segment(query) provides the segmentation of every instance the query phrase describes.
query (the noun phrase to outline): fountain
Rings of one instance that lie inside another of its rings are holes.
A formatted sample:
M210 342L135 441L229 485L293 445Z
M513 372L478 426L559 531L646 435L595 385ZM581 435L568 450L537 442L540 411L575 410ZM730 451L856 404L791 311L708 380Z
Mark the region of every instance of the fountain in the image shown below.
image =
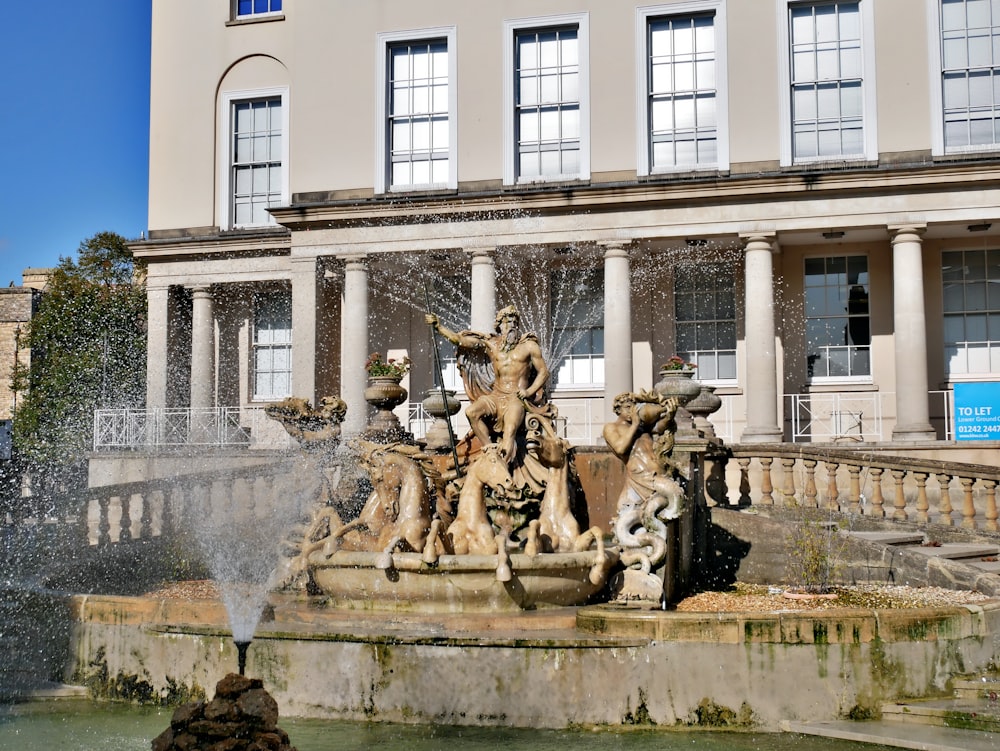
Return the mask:
M951 612L928 626L938 639L903 639L906 624L856 612L833 623L804 614L690 614L671 610L706 569L737 548L742 540L706 540L709 523L705 494L713 453L721 449L706 420L714 408L709 394L686 374L680 390L669 373L651 390L619 394L604 436L610 452L597 461L607 493L618 494L608 533L589 521L580 470L583 455L558 434L545 345L520 329L519 309L502 308L491 332L461 330L428 313L427 324L457 349L467 398L468 435L422 444L400 429L383 407L378 424L347 440L339 432L348 405L331 396L314 406L291 398L267 410L303 447L288 463L204 492L193 516L225 600L229 620L196 605L162 602L133 605L97 598L79 603L79 662L165 684L203 685L231 671L234 639L238 669L261 675L291 715L442 724L553 727L605 725L703 726L717 719L773 730L781 719L867 710L900 687L881 685L887 665L907 665L907 684L923 691L961 659L984 664L992 613ZM774 679L795 684L793 694L755 689ZM294 539L294 550L283 560L269 553Z
M316 509L292 569L329 597L332 606L350 609L440 612L490 612L582 604L601 591L618 559L616 549L607 545L601 528L581 525L582 499L573 448L555 432L556 409L546 398L549 370L535 335L520 332L518 311L512 305L498 313L495 332L452 331L431 314L426 317L431 328L456 346L470 404L466 411L473 431L437 455L401 438L398 430L379 422L350 444L360 466L368 473L372 491L358 517L346 523L332 504L324 503Z

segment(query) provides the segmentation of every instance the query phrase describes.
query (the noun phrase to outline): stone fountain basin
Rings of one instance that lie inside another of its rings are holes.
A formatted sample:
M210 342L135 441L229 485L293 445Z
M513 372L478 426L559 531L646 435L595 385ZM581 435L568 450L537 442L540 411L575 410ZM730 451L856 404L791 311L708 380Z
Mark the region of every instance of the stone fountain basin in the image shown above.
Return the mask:
M393 567L386 570L375 568L379 553L339 551L329 557L311 561L310 568L315 584L329 597L329 607L357 610L424 613L450 613L513 611L584 604L604 586L608 571L617 561L617 551L610 550L605 553L605 563L597 585L591 581L590 574L599 555L593 551L574 553L551 553L536 555L510 554L511 579L505 582L497 581L497 555L442 555L435 564L426 564L419 553L395 553L392 557Z

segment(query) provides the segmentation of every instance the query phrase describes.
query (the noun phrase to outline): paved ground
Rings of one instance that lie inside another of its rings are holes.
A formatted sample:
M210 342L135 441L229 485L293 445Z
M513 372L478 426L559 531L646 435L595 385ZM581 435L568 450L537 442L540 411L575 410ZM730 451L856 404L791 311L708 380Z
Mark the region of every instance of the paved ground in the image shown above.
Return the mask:
M783 725L783 730L804 734L849 740L922 751L999 751L1000 739L997 734L981 731L965 730L887 721L861 721L790 722Z

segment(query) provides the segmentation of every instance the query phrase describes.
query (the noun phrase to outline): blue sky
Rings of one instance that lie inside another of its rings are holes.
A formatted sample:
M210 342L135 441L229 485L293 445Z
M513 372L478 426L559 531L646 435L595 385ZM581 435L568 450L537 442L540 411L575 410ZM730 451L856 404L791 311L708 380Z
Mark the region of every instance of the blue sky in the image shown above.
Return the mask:
M20 284L23 268L56 266L60 257L73 256L82 241L101 231L114 231L132 240L147 228L150 0L30 0L6 3L0 25L0 77L4 103L0 110L0 140L4 153L0 163L0 285Z

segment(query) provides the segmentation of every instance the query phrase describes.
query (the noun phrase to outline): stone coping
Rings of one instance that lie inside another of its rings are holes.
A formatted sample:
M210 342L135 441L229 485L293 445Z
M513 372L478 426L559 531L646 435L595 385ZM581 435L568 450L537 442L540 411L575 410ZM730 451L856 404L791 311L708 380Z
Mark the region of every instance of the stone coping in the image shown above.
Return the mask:
M703 613L654 610L637 606L601 605L545 609L518 613L425 615L335 610L323 607L315 598L274 595L254 638L451 645L593 648L615 646L638 646L659 641L731 644L769 643L818 645L950 640L970 637L985 638L1000 630L1000 600L955 606L902 609L855 609L791 610L772 613ZM218 600L173 600L133 597L82 595L71 598L72 617L79 622L112 625L135 625L154 632L227 636L229 631L225 609Z
M984 603L936 607L893 609L832 608L812 611L791 609L773 613L742 613L736 612L702 613L653 610L627 606L601 605L580 608L577 616L577 627L583 632L613 636L643 638L653 641L709 642L717 643L856 644L878 641L891 642L950 640L967 637L987 637L1000 626L1000 600L991 600Z

